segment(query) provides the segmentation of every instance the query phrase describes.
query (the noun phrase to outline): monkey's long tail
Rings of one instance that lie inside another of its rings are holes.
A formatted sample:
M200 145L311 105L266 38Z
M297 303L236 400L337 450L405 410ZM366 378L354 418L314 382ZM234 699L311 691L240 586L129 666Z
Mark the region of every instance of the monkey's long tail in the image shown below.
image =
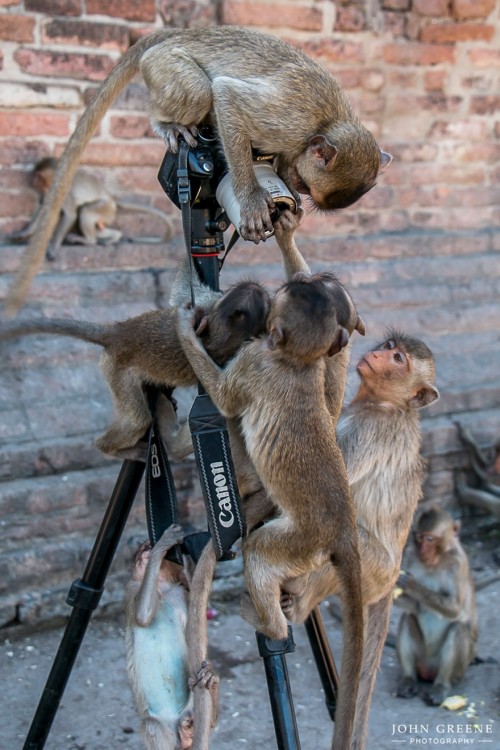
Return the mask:
M5 340L20 337L26 335L43 333L67 336L72 337L102 346L107 346L111 326L68 319L48 318L43 319L20 321L16 320L4 322L0 325L0 340Z
M361 673L364 637L363 610L361 592L361 571L358 550L354 549L352 555L345 555L350 562L339 568L339 576L342 585L343 631L343 650L338 699L335 716L335 727L332 750L344 750L351 747L351 740L353 729L357 696Z
M5 312L9 315L15 314L23 304L32 281L43 261L47 247L57 224L62 206L71 185L83 151L105 113L113 101L138 71L141 57L146 49L165 39L165 32L159 32L140 40L125 54L98 89L94 98L83 114L59 161L52 185L43 202L37 229L33 235L21 259L21 265L5 300Z
M189 674L192 678L196 676L203 662L207 660L208 640L206 612L216 564L216 557L212 542L209 541L202 553L196 566L190 586L189 603L186 635L188 654L188 664ZM207 750L209 743L210 730L214 713L210 691L206 689L194 689L194 717L192 750Z

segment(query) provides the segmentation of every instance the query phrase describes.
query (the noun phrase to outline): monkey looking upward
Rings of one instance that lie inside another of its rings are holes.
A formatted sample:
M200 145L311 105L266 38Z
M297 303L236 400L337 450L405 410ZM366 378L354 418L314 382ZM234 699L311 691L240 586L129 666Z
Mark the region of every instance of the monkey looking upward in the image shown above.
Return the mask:
M390 329L386 340L362 357L356 368L361 380L357 394L343 412L337 426L337 437L345 462L356 515L361 563L361 586L366 624L366 636L354 727L352 750L361 750L365 747L370 704L387 631L392 601L392 590L400 571L401 558L417 504L422 494L423 462L420 455L420 427L419 410L439 398L434 384L435 368L433 354L421 340ZM336 570L329 565L309 575L304 592L298 596L283 596L284 613L294 622L303 622L314 606L327 597L341 592Z
M171 150L176 150L179 133L193 146L196 142L197 127L206 121L215 126L228 164L235 194L241 207L242 222L239 230L243 238L257 242L266 238L266 231L272 229L270 210L274 205L270 194L257 183L252 164L252 148L275 156L275 166L279 175L294 193L307 195L314 206L322 210L332 210L349 206L374 186L378 175L391 161L391 156L380 149L372 135L353 114L349 101L336 80L330 73L301 52L279 39L237 27L224 26L201 29L165 29L142 38L123 57L101 86L79 122L61 158L53 185L43 206L40 224L28 248L6 304L10 312L17 310L23 302L32 279L39 268L82 153L105 113L120 91L140 71L150 92L153 126Z
M405 610L400 619L396 646L401 672L397 693L399 697L408 698L419 692L418 679L433 683L423 693L423 700L430 705L439 705L449 693L451 685L461 679L474 656L477 636L477 614L474 589L467 556L458 538L460 522L454 521L450 514L435 505L423 510L417 519L408 554L405 558L405 572L397 580L404 593L396 599L396 604Z

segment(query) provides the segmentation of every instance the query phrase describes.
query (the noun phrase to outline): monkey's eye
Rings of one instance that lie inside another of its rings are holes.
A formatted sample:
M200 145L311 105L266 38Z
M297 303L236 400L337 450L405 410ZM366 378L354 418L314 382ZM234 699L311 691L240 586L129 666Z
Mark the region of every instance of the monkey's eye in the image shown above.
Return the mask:
M395 341L391 339L388 339L382 346L382 348L386 350L391 350L395 348L396 346Z
M394 353L394 360L399 363L403 363L405 360L405 359L404 355L400 352L399 351Z
M418 532L414 533L414 538L417 543L420 544L424 541L428 543L432 543L435 541L435 537L433 535L429 534L425 534Z

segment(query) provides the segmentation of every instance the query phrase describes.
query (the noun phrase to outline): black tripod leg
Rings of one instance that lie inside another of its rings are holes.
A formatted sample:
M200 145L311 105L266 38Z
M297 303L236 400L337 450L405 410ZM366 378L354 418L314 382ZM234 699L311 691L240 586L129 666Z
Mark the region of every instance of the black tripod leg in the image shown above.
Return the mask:
M285 654L295 652L295 646L291 626L288 626L288 638L281 640L271 640L258 631L256 634L257 642L260 656L264 659L264 663L276 736L278 750L300 750L300 742L293 703L286 661Z
M145 464L133 461L124 461L82 578L73 582L66 601L74 608L71 614L24 745L22 750L41 750L44 746L88 625L92 611L97 606L103 590L103 586L144 472Z
M333 657L321 614L318 605L311 612L305 623L305 627L325 695L325 701L330 717L334 721L338 693L339 677Z

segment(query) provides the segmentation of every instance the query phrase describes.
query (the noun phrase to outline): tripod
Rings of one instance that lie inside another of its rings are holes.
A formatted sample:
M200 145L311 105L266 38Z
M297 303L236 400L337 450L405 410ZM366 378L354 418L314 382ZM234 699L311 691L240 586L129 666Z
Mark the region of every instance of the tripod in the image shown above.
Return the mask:
M168 460L154 423L148 432L149 447L147 463L129 460L124 461L82 577L72 583L66 601L73 608L22 750L40 750L44 747L92 614L100 601L105 581L141 481L146 470L146 512L150 539L153 545L166 527L176 520L176 497ZM220 168L220 156L213 143L208 142L194 151L181 144L179 160L168 153L160 169L159 180L165 191L182 211L185 238L192 261L202 281L215 290L219 289L220 254L224 251L223 232L227 225L227 218L215 199L214 181ZM244 534L244 522L239 503L224 421L201 388L190 415L191 430L194 437L195 453L205 502L210 533L191 534L186 537L182 551L189 554L196 563L204 543L211 537L218 559L232 557L231 546ZM259 653L264 663L278 750L301 750L285 656L295 650L292 631L289 626L288 638L277 642L260 633L256 634ZM338 677L319 609L315 608L306 622L306 630L325 695L326 706L333 722L338 688ZM217 487L206 480L213 462L220 463L228 479L228 502L237 521L231 529L217 521ZM159 391L154 388L149 398L153 414ZM181 550L176 548L168 556L177 561L181 560ZM153 457L160 455L163 472L158 472Z

